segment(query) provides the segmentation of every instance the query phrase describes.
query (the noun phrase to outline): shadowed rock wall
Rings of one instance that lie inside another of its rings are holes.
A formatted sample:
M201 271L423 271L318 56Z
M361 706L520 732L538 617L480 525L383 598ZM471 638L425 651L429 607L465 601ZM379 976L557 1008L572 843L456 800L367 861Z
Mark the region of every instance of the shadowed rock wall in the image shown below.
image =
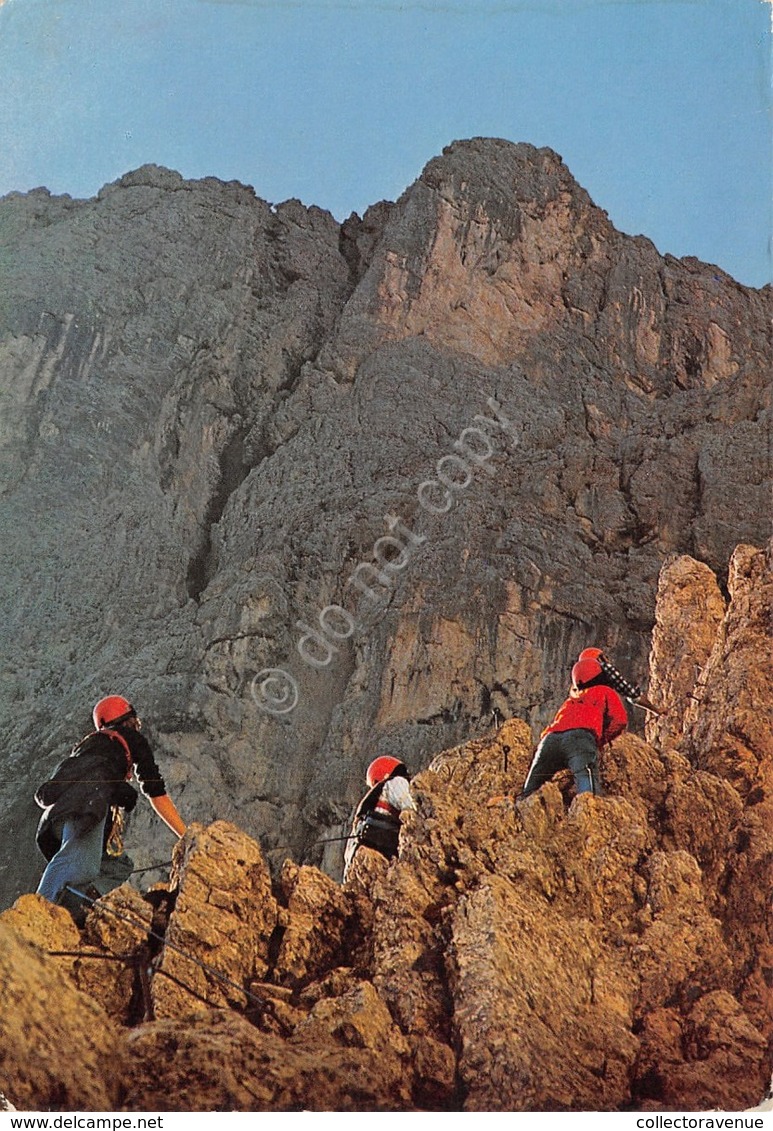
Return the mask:
M405 814L396 861L360 847L354 873L342 887L321 871L286 858L274 883L256 841L227 821L192 826L176 852L172 883L141 896L127 884L99 900L80 935L66 911L29 894L0 916L5 1009L0 1012L0 1085L16 1107L59 1110L194 1111L743 1111L759 1103L771 1076L773 1040L773 946L770 907L773 861L772 660L768 649L773 591L770 552L744 545L732 555L728 588L710 632L685 616L704 607L717 582L695 559L673 558L661 570L651 670L673 731L650 742L626 733L602 757L603 796L573 795L570 773L561 773L526 800L513 804L531 756L531 728L517 716L483 737L440 753L412 783L418 811ZM116 1078L116 1063L132 1066Z
M90 704L106 691L127 693L145 717L171 792L188 820L232 819L260 839L277 867L289 845L298 859L321 861L320 838L338 835L359 793L364 769L373 754L393 750L417 771L438 751L485 731L494 716L521 715L535 728L545 720L565 684L567 666L583 645L598 642L633 676L644 674L659 568L670 553L687 553L718 571L738 541L761 542L769 531L769 292L745 289L711 265L660 255L648 240L618 234L552 151L480 138L450 146L399 199L338 224L327 214L294 201L271 207L240 184L186 180L153 166L138 169L87 202L53 197L42 190L0 201L0 470L2 780L0 842L3 901L35 885L42 861L17 849L30 842L36 818L31 789L87 727ZM134 815L127 843L139 866L169 859L169 836L143 805ZM258 675L276 667L291 677L284 689ZM323 860L333 875L341 862L333 844Z

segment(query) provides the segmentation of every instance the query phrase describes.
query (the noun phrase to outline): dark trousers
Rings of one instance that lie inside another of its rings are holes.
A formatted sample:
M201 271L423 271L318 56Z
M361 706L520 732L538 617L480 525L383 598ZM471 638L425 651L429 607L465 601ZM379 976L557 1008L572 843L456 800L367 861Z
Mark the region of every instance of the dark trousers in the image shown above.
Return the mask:
M591 792L597 795L601 793L598 765L598 750L595 736L592 731L577 728L561 732L549 732L538 744L520 796L525 797L536 791L558 771L567 768L572 772L577 793Z

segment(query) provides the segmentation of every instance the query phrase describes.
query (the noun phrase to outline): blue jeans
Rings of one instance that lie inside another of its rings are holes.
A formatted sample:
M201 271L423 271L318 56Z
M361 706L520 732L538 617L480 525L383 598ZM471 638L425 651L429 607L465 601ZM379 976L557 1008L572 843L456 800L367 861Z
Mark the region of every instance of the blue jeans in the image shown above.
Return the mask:
M104 832L106 818L89 827L94 817L76 817L65 818L62 828L62 841L60 849L51 859L44 871L36 892L55 904L61 895L65 885L71 885L81 891L100 874Z
M598 751L595 735L589 730L577 728L561 732L550 732L538 744L520 796L525 797L536 791L560 769L568 768L572 772L577 793L591 792L599 796L601 792L597 761Z

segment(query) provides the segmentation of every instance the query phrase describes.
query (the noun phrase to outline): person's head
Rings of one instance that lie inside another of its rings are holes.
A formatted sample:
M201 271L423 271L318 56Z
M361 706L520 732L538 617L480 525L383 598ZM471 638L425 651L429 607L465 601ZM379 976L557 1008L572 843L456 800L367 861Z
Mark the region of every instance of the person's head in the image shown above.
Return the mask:
M135 709L129 701L122 696L112 695L100 699L93 709L92 716L95 727L98 730L108 727L127 726L133 729L139 729L141 724Z
M572 690L580 691L601 681L603 671L597 658L587 657L578 659L572 669Z
M366 782L370 788L394 776L401 776L408 777L408 770L403 762L391 756L382 755L376 758L369 766L366 773Z
M591 647L583 650L579 655L578 660L593 659L591 660L601 661L604 656L602 649L595 647Z

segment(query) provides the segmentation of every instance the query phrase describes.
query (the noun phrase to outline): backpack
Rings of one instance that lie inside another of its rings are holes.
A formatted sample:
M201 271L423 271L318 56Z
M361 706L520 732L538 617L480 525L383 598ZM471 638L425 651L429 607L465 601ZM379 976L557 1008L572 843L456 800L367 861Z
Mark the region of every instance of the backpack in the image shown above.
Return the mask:
M357 846L362 845L372 848L380 852L389 859L397 854L400 826L400 820L374 811L387 779L372 787L359 804L354 817L351 837L348 850L352 858Z

